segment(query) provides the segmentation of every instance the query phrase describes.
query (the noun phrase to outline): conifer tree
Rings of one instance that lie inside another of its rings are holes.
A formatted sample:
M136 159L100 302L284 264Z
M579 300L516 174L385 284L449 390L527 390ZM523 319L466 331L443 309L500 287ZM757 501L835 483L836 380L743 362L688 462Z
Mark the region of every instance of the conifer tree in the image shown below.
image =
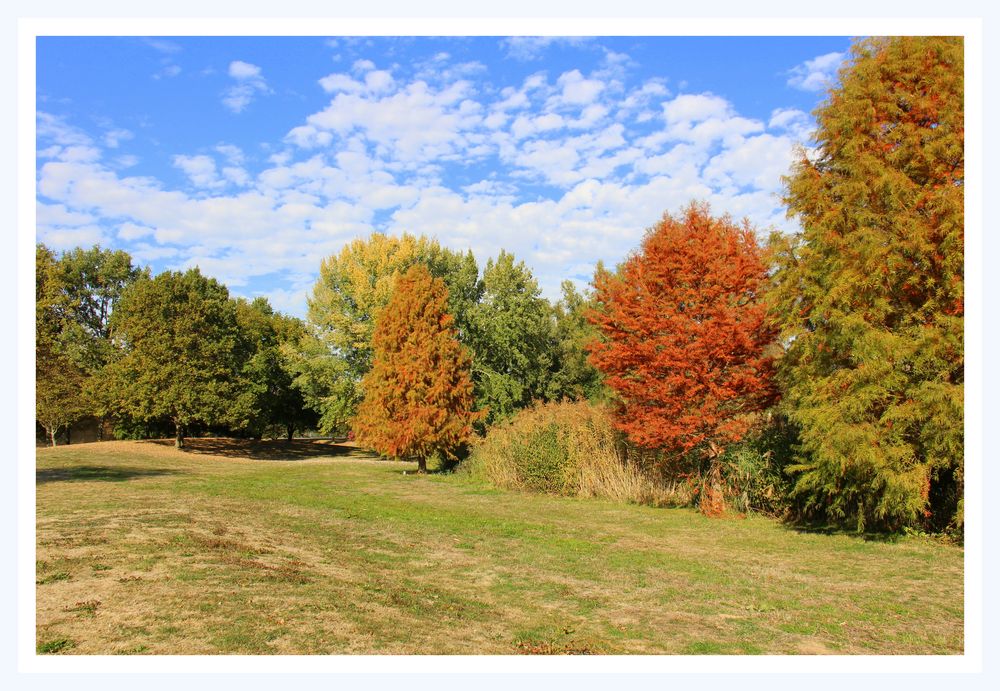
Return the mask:
M964 150L962 38L897 37L859 41L826 102L817 110L816 153L801 156L786 183L785 202L803 229L793 238L773 238L778 266L773 294L774 314L781 320L786 351L780 370L788 414L801 428L800 463L795 467L798 508L804 515L835 522L851 522L859 529L898 528L923 522L940 527L960 518L963 460L963 234Z
M638 252L629 257L615 273L599 270L594 279L596 308L590 318L600 331L600 338L591 344L591 361L604 375L604 381L620 399L616 423L637 446L662 450L675 457L685 456L700 464L700 460L718 457L725 445L740 439L755 421L754 415L773 401L772 358L766 350L776 337L759 296L768 276L762 254L749 223L735 224L728 216L713 218L705 204L692 204L678 217L667 215L647 233Z
M455 448L465 442L471 434L471 423L479 416L472 412L473 400L469 355L457 339L452 316L447 312L448 292L443 280L433 277L425 266L416 263L397 279L394 291L377 321L372 339L373 365L361 384L364 395L353 425L358 441L385 455L397 457L417 457L419 472L426 472L426 459L438 454L451 456Z

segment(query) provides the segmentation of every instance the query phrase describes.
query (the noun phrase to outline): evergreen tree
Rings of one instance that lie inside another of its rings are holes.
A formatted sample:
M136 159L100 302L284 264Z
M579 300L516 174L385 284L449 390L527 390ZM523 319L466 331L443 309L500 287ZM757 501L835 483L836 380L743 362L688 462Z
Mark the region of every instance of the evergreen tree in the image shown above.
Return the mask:
M780 369L788 415L801 429L800 463L796 467L795 498L803 515L865 528L894 528L922 523L940 527L960 517L963 476L963 308L964 182L963 43L958 37L899 37L863 40L854 45L850 61L825 103L817 111L816 152L802 155L786 182L785 202L803 228L794 238L773 238L778 267L773 294L774 313L781 321L787 350Z
M363 381L364 398L353 423L358 441L385 455L417 458L419 472L426 472L426 459L439 454L451 456L455 448L465 442L471 434L471 423L478 417L472 410L473 402L469 355L457 339L452 317L447 313L448 291L443 281L432 276L426 267L417 263L397 280L391 299L380 314L373 336L374 363Z

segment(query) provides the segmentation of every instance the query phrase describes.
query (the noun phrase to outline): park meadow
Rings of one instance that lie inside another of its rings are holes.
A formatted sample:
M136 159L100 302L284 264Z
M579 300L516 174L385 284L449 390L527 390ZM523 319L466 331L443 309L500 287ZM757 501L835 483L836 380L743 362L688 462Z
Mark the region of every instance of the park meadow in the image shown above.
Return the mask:
M962 39L898 37L858 40L816 117L815 149L803 150L783 181L783 202L802 230L770 233L697 200L665 212L617 267L598 264L586 289L566 280L559 301L546 300L529 266L506 250L483 260L423 235L374 233L353 239L322 262L304 320L274 310L266 298L242 299L197 268L153 274L122 250L36 247L36 652L40 654L146 654L962 655L964 651L964 152Z

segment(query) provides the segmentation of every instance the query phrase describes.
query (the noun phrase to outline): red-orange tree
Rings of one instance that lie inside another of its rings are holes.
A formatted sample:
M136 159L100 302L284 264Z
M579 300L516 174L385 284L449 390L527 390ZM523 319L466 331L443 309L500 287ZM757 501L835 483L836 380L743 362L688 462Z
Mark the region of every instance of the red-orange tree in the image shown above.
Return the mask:
M596 306L590 317L602 336L591 345L591 360L620 399L616 422L634 444L678 456L695 453L694 458L715 457L725 445L738 440L746 433L755 415L773 401L772 359L766 352L776 337L760 299L767 277L767 266L749 223L736 224L727 216L713 219L706 204L692 204L678 217L667 215L648 231L638 252L633 253L614 274L599 269L594 279Z
M389 302L379 316L373 335L373 366L362 382L364 397L352 426L359 442L385 455L397 457L417 457L419 472L426 472L426 458L439 453L448 456L472 434L471 424L479 415L473 411L473 390L470 374L471 358L457 339L452 317L447 311L448 292L443 280L432 277L425 265L416 264L398 278Z

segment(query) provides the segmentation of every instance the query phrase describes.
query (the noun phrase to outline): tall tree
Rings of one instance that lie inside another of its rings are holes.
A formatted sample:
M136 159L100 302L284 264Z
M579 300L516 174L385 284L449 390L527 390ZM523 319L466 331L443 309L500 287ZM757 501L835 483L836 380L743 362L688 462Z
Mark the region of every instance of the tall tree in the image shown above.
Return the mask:
M107 393L104 404L107 410L141 421L169 418L175 428L177 448L183 448L185 427L192 424L239 424L243 411L237 404L241 391L241 352L236 307L225 286L202 275L197 268L183 272L164 272L151 279L141 279L126 290L112 316L112 337L122 345L123 353L106 368Z
M471 339L477 408L486 410L488 424L506 418L535 399L544 397L552 364L552 319L551 306L542 296L537 282L523 261L515 263L513 254L501 250L496 260L488 260L482 279L482 296L471 312Z
M275 313L265 298L259 297L251 301L240 298L235 301L237 322L239 329L240 391L230 410L233 428L259 440L269 428L282 426L288 440L292 439L294 431L316 423L316 414L306 409L302 392L293 386L293 375L286 370L280 348L283 342L297 342L304 330L300 320Z
M57 435L65 428L89 414L91 403L85 392L86 370L71 354L72 350L63 337L69 318L67 314L63 276L55 255L40 243L36 248L36 347L35 351L36 371L36 419L44 428L52 446L57 445Z
M773 401L772 359L767 350L776 337L760 298L767 279L767 267L751 226L746 221L737 225L727 216L713 219L706 204L692 204L678 217L667 215L647 233L639 250L621 265L617 273L599 271L594 278L596 309L590 314L601 335L591 346L591 361L604 375L606 383L620 399L616 423L635 444L701 463L708 459L710 472L718 474L716 459L727 444L739 440L755 421L755 415Z
M801 452L794 494L804 515L871 528L892 528L924 522L943 527L960 512L963 483L963 311L964 179L963 42L957 37L893 37L859 41L826 102L816 112L816 152L801 155L786 183L785 202L803 230L792 238L774 237L778 269L775 279L774 313L781 320L786 351L780 370L788 414L801 428Z
M553 371L547 384L545 398L549 400L559 400L565 398L577 400L585 399L596 401L606 398L607 393L602 381L601 374L588 360L588 346L597 336L597 329L587 320L587 315L594 306L592 296L579 292L571 281L566 280L561 284L562 298L554 305L553 362Z
M452 316L447 312L448 292L443 281L432 276L426 267L417 263L397 280L391 299L379 316L373 338L374 363L363 381L364 397L354 422L354 428L359 442L370 446L382 454L398 457L417 457L419 472L426 472L426 459L436 454L452 455L453 449L466 441L471 433L471 423L478 417L472 410L473 402L469 355L457 338Z
M324 260L307 310L311 329L298 348L286 348L285 353L297 375L296 381L321 413L320 427L328 432L345 426L353 415L361 395L357 385L372 365L372 336L378 316L389 300L398 276L417 263L425 264L434 276L442 278L449 289L449 309L455 318L460 338L466 340L470 308L479 298L478 268L471 252L457 253L441 247L437 241L405 234L398 237L375 233L368 237L352 241L337 254Z

